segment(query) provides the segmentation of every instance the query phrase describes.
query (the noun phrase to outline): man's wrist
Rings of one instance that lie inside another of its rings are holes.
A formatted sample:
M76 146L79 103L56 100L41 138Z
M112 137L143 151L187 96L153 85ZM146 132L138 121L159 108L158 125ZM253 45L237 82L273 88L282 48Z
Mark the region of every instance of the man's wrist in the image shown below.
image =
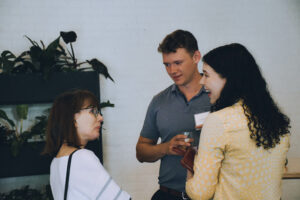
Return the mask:
M168 142L164 143L161 143L160 146L161 146L160 149L161 147L162 156L160 157L165 157L163 156L168 155L168 146L169 146Z

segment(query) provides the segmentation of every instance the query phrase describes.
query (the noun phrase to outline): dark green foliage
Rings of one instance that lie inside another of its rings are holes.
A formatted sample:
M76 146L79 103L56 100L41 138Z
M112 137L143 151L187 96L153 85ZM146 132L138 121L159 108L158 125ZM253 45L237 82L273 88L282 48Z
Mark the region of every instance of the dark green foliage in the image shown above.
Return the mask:
M68 32L60 32L60 35L63 39L66 44L70 43L71 42L75 42L77 37L76 33L74 31L70 31Z
M95 58L81 62L76 59L72 43L76 41L77 37L76 33L73 30L68 32L60 32L60 36L58 37L47 46L40 40L40 44L27 36L26 37L32 46L27 50L23 52L18 56L14 55L11 51L5 50L0 54L0 74L6 74L10 75L17 74L38 74L42 76L46 79L54 72L69 72L78 71L93 70L111 80L114 82L113 78L110 75L106 66L102 62ZM40 116L36 117L36 123L32 126L30 130L22 131L23 120L27 119L28 109L28 105L17 105L17 115L20 121L20 130L18 131L13 120L9 119L4 111L0 109L0 143L10 144L13 156L17 156L21 148L29 139L33 138L37 139L36 136L42 139L45 137L45 130L47 122L47 116ZM100 103L100 108L109 107L114 107L114 105L108 101ZM68 45L71 49L71 52L68 48Z
M15 127L15 125L13 121L7 117L7 114L5 113L6 112L0 109L0 119L2 119L6 121L10 124L11 127Z
M24 104L20 104L22 105L17 105L16 110L17 115L19 119L27 119L28 109L28 105Z
M106 66L101 62L95 58L78 63L78 60L76 59L72 43L76 41L77 35L73 30L68 32L60 32L60 36L57 38L46 47L44 43L40 40L40 46L38 43L27 36L25 36L29 41L32 45L28 50L21 53L18 57L14 55L11 51L5 50L1 53L0 62L0 73L5 74L16 74L37 73L42 75L46 80L52 72L65 72L76 71L93 70L105 76L105 78L109 78L113 81L112 77L109 74ZM62 38L65 44L65 49L60 43L60 38ZM90 65L89 67L79 68L82 64ZM71 50L70 52L66 45L70 45Z
M101 102L100 105L100 109L106 107L114 107L114 104L110 103L109 99L107 102Z
M50 187L51 186L47 185L41 190L33 189L27 185L22 188L13 190L7 193L0 193L0 200L53 200L53 198Z
M10 146L12 155L17 157L22 147L25 143L34 147L34 142L29 142L28 144L28 140L34 138L40 140L38 139L44 140L45 136L46 126L48 118L48 113L44 114L46 115L38 116L35 118L35 122L31 129L25 131L21 133L23 134L18 134L16 129L10 129L5 126L1 123L0 124L0 145L3 144L7 144ZM0 112L2 120L9 121L14 122L8 118L3 110L0 110ZM49 111L48 109L47 112Z
M114 81L110 75L109 74L107 68L103 63L96 59L93 59L89 61L87 59L87 61L92 67L94 71L99 72L97 73L102 74L106 77L104 78L110 78L114 83Z
M16 56L11 52L7 50L6 50L1 53L0 62L1 69L3 70L3 73L10 73L12 70L15 64Z

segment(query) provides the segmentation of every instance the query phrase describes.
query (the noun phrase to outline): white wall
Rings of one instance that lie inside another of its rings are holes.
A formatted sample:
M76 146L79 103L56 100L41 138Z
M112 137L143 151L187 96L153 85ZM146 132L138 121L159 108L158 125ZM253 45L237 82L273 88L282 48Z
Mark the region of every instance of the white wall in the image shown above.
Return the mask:
M299 141L300 117L299 67L300 59L300 1L294 0L265 0L239 1L229 0L225 1L169 0L161 1L113 0L109 1L93 0L43 0L0 0L0 52L7 49L17 54L28 48L31 44L22 36L26 35L37 41L42 40L47 44L58 36L59 32L73 30L77 33L78 37L77 41L74 45L76 55L81 60L97 57L108 66L115 83L101 77L101 90L102 100L109 100L115 104L116 108L108 108L103 111L105 120L103 137L104 143L104 159L105 167L117 182L136 199L148 199L157 188L157 177L159 163L139 164L135 157L135 145L141 130L147 106L153 95L168 86L171 82L166 73L162 64L161 56L157 51L157 47L165 35L179 28L191 31L198 40L200 50L203 54L217 46L233 42L239 42L245 45L253 54L259 64L268 83L274 97L286 114L291 117L292 133L291 149L288 155L300 157ZM300 181L290 182L284 181L284 199L300 199Z

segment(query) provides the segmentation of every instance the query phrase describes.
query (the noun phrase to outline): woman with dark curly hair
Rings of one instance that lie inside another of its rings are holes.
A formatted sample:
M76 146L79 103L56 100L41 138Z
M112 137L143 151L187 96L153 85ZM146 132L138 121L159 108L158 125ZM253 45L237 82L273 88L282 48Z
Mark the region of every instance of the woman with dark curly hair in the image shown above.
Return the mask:
M230 44L213 49L203 57L203 71L204 75L200 82L209 93L211 105L211 113L207 118L202 129L200 142L198 152L195 159L194 170L194 175L189 171L186 186L187 194L193 199L198 199L247 200L271 200L281 199L281 179L283 174L286 157L289 147L290 131L289 133L290 123L289 118L281 112L269 93L266 83L254 58L245 47L240 44Z

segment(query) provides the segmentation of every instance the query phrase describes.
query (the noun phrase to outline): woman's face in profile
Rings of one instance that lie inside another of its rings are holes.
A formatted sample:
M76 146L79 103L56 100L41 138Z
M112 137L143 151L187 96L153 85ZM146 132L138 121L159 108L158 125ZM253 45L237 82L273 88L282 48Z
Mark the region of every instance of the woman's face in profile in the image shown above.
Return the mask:
M87 106L88 107L83 107L79 112L75 114L74 119L75 117L75 126L77 130L77 133L80 139L82 145L84 145L89 141L97 139L99 136L99 132L103 118L100 114L97 107L93 107Z
M223 78L217 73L215 71L212 67L205 63L203 65L203 74L204 74L200 81L200 84L203 84L208 93L208 95L210 98L210 103L213 104L215 103L220 96L222 89L223 89L226 82L226 78Z

